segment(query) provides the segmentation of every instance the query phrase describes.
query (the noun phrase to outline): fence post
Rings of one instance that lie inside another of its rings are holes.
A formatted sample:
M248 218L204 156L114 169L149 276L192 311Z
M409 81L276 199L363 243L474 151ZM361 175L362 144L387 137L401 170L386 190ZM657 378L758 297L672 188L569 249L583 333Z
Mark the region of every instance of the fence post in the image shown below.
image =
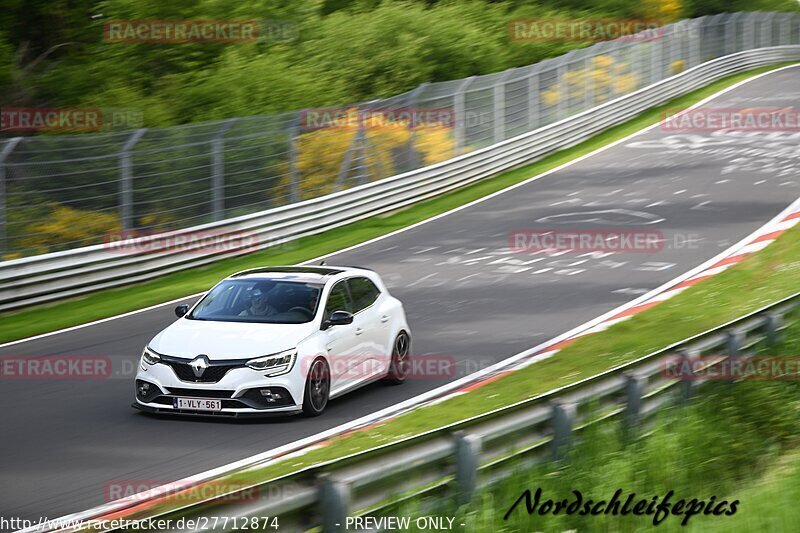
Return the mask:
M299 123L303 114L299 111L292 121L292 125L289 130L289 183L289 203L294 203L300 201L299 172L297 161L298 156L296 139L299 133L300 127Z
M454 433L455 445L455 470L456 500L458 507L467 504L471 501L477 484L477 480L481 442L480 437L473 435L467 435L460 431Z
M569 112L568 104L569 94L569 87L567 81L567 74L569 70L569 64L576 51L572 51L557 59L560 63L556 68L556 86L559 90L559 97L556 108L557 110L556 122L566 117Z
M407 164L406 170L414 170L421 166L415 149L416 143L416 137L415 110L418 104L419 94L430 84L426 82L420 85L409 93L407 107L409 115L409 121L408 125L409 133Z
M551 416L553 431L551 446L552 459L555 461L566 459L568 451L572 438L572 428L575 420L576 410L575 404L567 403L551 402Z
M133 186L132 182L133 178L131 152L136 144L146 132L148 128L143 128L135 131L124 145L120 154L119 214L122 230L129 230L133 228Z
M757 22L753 16L747 13L745 17L744 34L746 38L743 44L744 44L743 50L751 50L756 48L755 35L755 30Z
M6 189L7 185L6 163L5 162L8 157L22 139L22 137L15 137L6 142L0 154L0 260L6 252L8 244L7 241L7 203L6 199L7 193Z
M505 88L506 80L513 70L505 70L498 81L493 88L493 143L497 143L505 140Z
M779 23L778 45L785 45L790 44L790 37L791 21L786 18L782 18Z
M703 44L702 39L702 28L703 28L708 17L702 17L698 19L689 21L687 25L687 31L689 46L689 59L687 62L686 69L692 68L703 62L702 53L702 48Z
M660 32L661 37L659 40L653 41L653 45L651 49L651 76L650 83L651 85L657 83L661 78L661 74L663 70L661 63L662 52L666 38L668 26L663 26Z
M585 82L584 93L584 109L590 109L594 106L595 94L595 83L593 75L592 77L593 67L592 62L594 58L593 56L588 56L584 58L584 72L588 74L584 78Z
M538 68L532 66L528 79L528 131L533 131L538 127L539 119L539 105L540 97Z
M760 34L760 47L767 47L772 46L773 32L773 20L777 13L770 13L765 15Z
M454 96L454 114L455 126L454 130L455 142L455 151L454 155L460 155L466 146L466 131L467 121L465 105L465 93L468 87L474 81L474 75L465 79L458 88Z
M319 485L319 498L321 522L324 533L335 533L345 530L345 525L349 510L350 504L350 489L348 485L332 478L327 474L323 474L318 477Z
M737 13L732 15L727 19L725 29L725 44L724 55L729 55L736 52L738 48L737 44L738 38L738 31L737 24L740 14Z
M364 124L361 115L361 111L359 108L358 113L358 122L357 129L353 136L353 138L345 153L334 183L333 192L343 190L346 186L346 182L350 172L353 159L353 155L356 150L360 150L363 145L365 137Z
M632 374L626 374L625 377L626 382L625 387L626 402L623 420L623 438L626 442L632 439L639 424L642 404L642 398L645 382L643 377Z
M224 136L227 132L238 119L236 118L231 118L223 121L220 128L211 141L212 153L212 217L213 221L219 221L224 218L225 202L224 194L225 184L224 157Z
M769 346L774 346L782 341L781 329L783 325L783 317L777 313L771 312L766 314L766 341Z

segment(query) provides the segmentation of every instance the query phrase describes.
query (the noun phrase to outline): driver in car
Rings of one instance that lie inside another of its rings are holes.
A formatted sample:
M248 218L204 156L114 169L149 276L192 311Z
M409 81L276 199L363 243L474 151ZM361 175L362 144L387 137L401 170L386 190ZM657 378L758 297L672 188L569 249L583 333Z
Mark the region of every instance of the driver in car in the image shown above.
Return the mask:
M250 306L239 314L239 316L249 316L268 317L277 314L277 310L268 303L268 297L266 291L259 289L254 289L250 295Z

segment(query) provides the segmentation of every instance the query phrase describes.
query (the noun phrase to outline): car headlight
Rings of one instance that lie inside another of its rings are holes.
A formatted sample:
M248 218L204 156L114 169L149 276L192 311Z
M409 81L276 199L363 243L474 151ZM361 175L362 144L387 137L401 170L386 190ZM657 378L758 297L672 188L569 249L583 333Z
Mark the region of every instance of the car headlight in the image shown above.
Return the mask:
M155 365L161 361L160 355L152 350L148 347L144 347L141 357L141 364L142 368L145 368L145 363L149 365Z
M266 376L271 377L287 373L292 369L297 355L297 349L292 349L270 355L252 359L246 362L246 366L254 370L261 372L267 372Z

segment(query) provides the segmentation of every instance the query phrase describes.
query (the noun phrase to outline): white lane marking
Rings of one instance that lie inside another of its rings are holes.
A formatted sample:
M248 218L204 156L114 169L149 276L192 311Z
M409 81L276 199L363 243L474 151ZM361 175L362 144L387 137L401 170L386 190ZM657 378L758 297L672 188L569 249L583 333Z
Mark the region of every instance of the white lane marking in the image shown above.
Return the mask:
M412 287L436 275L435 271L434 273L428 275L418 279L412 283L408 284L407 287Z
M415 255L425 253L438 248L438 246L435 246L431 247L427 247L415 252L413 252Z
M668 121L672 117L666 117L662 120L629 135L532 177L490 194L424 220L363 242L304 261L299 265L307 265L335 255L348 252L369 245L405 232L481 203L558 172L655 129ZM23 343L88 327L152 310L202 295L204 291L195 294L175 299L156 305L110 317L18 340L0 344L1 348ZM793 64L758 74L736 83L680 111L682 113L702 106L733 90L766 76L794 68L799 68L800 64ZM513 138L503 142L508 143L512 142L517 138ZM570 117L559 122L571 119L576 117Z

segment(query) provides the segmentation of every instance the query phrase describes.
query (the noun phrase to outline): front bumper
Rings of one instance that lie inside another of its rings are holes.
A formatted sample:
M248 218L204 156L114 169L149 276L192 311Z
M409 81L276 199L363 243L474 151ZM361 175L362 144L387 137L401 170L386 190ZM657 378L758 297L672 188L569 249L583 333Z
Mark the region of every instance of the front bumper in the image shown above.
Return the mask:
M302 404L304 383L300 375L295 375L296 369L282 376L267 378L261 373L246 367L231 369L215 383L201 383L181 380L171 366L161 363L153 365L146 365L138 371L135 383L135 400L132 406L148 413L218 417L240 417L286 415L302 412ZM175 405L174 398L186 398L209 399L220 400L222 409L214 411L194 410L179 408ZM148 384L147 392L142 392L142 383Z

